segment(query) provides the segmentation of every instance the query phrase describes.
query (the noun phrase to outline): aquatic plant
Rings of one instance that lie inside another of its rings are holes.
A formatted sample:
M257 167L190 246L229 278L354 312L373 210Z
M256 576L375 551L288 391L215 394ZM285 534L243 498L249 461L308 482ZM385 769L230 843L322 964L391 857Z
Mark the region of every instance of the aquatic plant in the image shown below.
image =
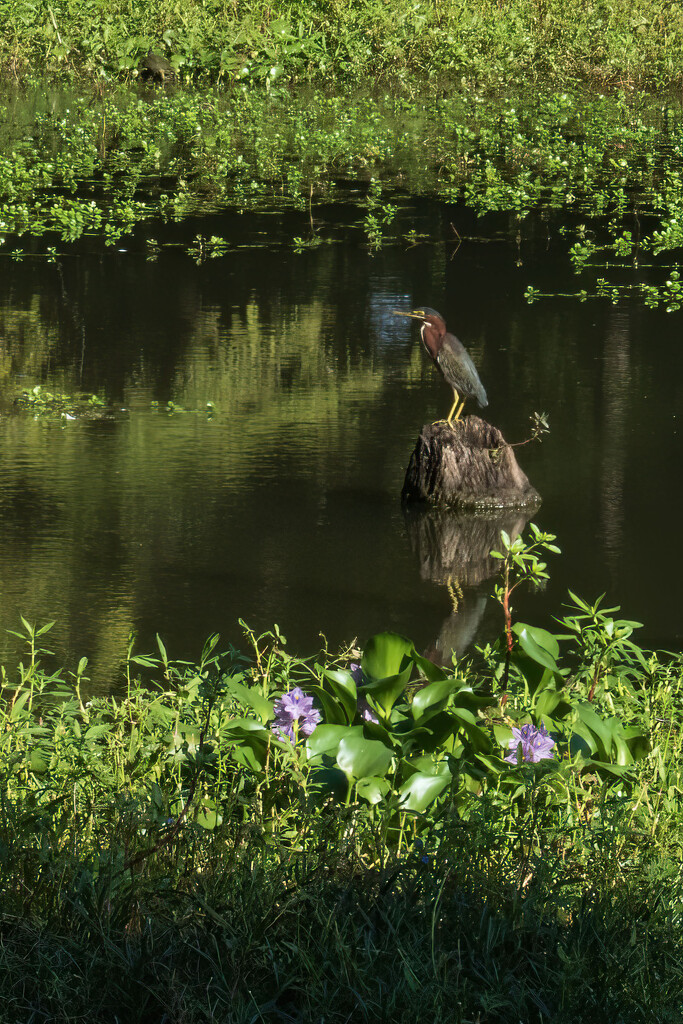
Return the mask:
M313 698L306 695L300 687L296 687L283 694L283 696L274 702L273 708L275 716L271 728L280 738L288 738L293 741L300 737L310 737L321 720L321 714L313 705Z
M512 737L508 745L510 753L503 760L516 765L524 762L535 763L545 759L550 759L554 757L553 750L555 746L555 742L549 735L543 724L539 727L529 724L518 727L512 726Z
M125 688L117 697L89 694L86 658L71 675L42 668L50 623L38 628L22 619L26 655L15 678L4 672L0 697L1 895L0 990L25 1017L37 1005L54 1016L69 992L71 1011L102 1022L142 999L146 1016L182 1011L185 1019L199 1022L220 1007L240 1020L271 1011L307 1019L330 1013L330 984L343 1020L361 997L374 1016L388 1010L376 987L385 985L406 1021L439 1016L446 996L460 1007L448 1020L526 1018L541 999L549 1022L595 1014L664 1020L683 995L675 926L681 893L681 720L682 658L640 650L632 638L636 624L572 595L558 635L515 621L505 705L500 690L508 638L445 670L420 655L410 641L391 632L372 637L361 652L293 658L278 627L259 636L244 626L248 650L220 649L216 635L207 642L196 664L172 661L161 639L153 656L128 652ZM279 728L310 732L295 744L276 735ZM273 992L273 970L288 981ZM364 701L377 721L364 719ZM457 948L459 971L449 968Z

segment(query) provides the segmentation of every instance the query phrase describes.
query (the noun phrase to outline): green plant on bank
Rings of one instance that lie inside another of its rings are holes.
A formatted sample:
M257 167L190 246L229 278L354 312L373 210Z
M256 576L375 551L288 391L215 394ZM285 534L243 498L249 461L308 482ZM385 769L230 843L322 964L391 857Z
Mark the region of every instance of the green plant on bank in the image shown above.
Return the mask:
M166 56L176 79L186 82L232 82L271 90L283 81L316 80L323 83L386 79L407 90L415 78L443 85L483 82L496 90L501 83L553 80L666 86L683 74L679 46L683 23L679 4L653 0L628 0L617 6L601 0L588 6L575 0L549 0L541 6L532 0L516 0L503 6L491 0L442 0L437 6L422 0L398 0L389 8L375 0L359 0L351 6L337 2L322 5L307 1L267 4L260 0L245 7L210 2L166 8L160 20L158 8L149 0L133 5L58 0L45 6L17 0L2 9L6 26L0 47L0 66L7 77L20 78L36 72L66 79L82 78L99 83L139 76L149 49ZM147 84L149 89L168 87L165 81Z
M623 626L580 604L583 614L564 621L580 648L581 662L594 679L587 696L560 661L560 639L539 628L506 622L505 651L485 651L486 672L477 682L468 668L442 669L420 655L409 640L392 633L379 634L367 642L359 666L307 661L287 656L280 633L250 636L254 654L251 663L238 654L214 655L218 637L209 640L198 666L172 665L160 640L158 657L130 655L128 665L163 671L167 688L155 695L128 677L128 699L121 703L98 699L84 705L80 690L86 663L79 665L75 698L67 699L63 681L39 672L34 632L24 623L32 650L28 669L21 668L21 685L5 702L6 728L13 734L8 744L27 769L6 778L11 798L42 790L41 772L49 772L48 799L58 799L51 780L66 770L65 785L82 787L65 766L81 762L77 744L84 736L92 764L91 778L117 778L131 800L150 799L149 784L163 788L165 820L176 826L189 816L205 828L215 828L251 806L281 824L322 810L332 801L344 807L365 807L381 838L380 848L358 852L375 857L395 844L400 852L406 834L431 833L446 814L469 815L483 792L519 783L500 750L512 739L509 722L500 712L509 697L555 736L559 757L552 759L558 786L566 788L588 768L617 775L646 749L646 736L636 727L625 733L616 715L604 722L596 708L605 687L597 688L616 656L623 661L627 635ZM505 543L503 601L522 582L543 580L547 575L537 551L556 550L551 537L532 526L533 541ZM279 727L276 700L291 692L308 695L319 709L314 728L290 739ZM82 795L87 805L95 795L90 782ZM30 723L35 706L40 708L40 728ZM639 666L629 659L629 671L636 682ZM503 680L505 701L494 690Z
M43 385L35 385L34 387L21 389L15 400L17 405L32 412L34 416L55 416L68 419L74 419L86 412L104 408L105 402L100 396L93 394L87 394L71 396L49 391Z
M244 625L248 651L219 650L217 635L208 640L197 663L173 662L161 640L154 656L128 650L125 692L115 697L89 695L86 658L72 675L44 669L48 630L21 619L27 654L14 680L3 671L0 704L0 892L0 992L27 1019L36 1007L55 1015L69 990L68 1012L55 1019L146 1019L181 1013L188 1022L286 1014L292 1020L345 1019L361 992L369 1019L444 1021L535 1019L557 1022L606 1019L665 1020L683 995L676 939L683 857L681 750L681 658L643 652L632 639L636 624L573 596L557 634L518 622L512 625L513 647L502 701L509 633L474 660L443 669L422 656L406 638L387 632L369 639L363 650L303 659L291 656L279 628L258 636ZM542 551L555 549L554 539L533 526L529 538L504 542L505 588L545 579ZM545 744L542 760L528 759L521 737L526 726Z
M370 182L365 204L368 211L363 222L364 231L371 251L378 251L383 245L385 230L394 220L398 212L398 208L391 204L382 202L382 183L372 177Z

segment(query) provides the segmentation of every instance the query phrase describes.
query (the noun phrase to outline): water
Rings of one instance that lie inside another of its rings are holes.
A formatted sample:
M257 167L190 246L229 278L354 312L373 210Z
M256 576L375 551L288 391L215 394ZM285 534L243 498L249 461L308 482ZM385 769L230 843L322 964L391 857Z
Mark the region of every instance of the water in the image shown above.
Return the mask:
M683 634L677 599L683 382L680 318L625 305L557 299L527 305L522 296L527 283L575 286L565 258L527 227L519 248L508 236L505 219L476 221L464 210L426 201L411 204L410 221L436 241L415 247L391 245L372 257L349 228L355 211L340 207L320 215L338 219L342 240L296 256L285 241L302 232L303 214L224 215L169 228L154 224L148 232L163 241L215 234L232 239L232 252L198 266L182 252L164 249L157 261L146 260L141 231L124 252L82 246L52 265L44 259L7 260L0 284L0 380L2 384L0 518L0 655L11 663L18 646L3 630L17 627L19 613L36 622L56 620L49 644L62 662L88 655L93 683L104 690L115 686L130 632L137 633L137 649L151 650L158 631L173 657L196 657L208 633L240 645L239 616L259 631L277 622L298 654L317 650L322 631L333 646L387 628L404 632L436 657L494 635L500 623L482 567L464 575L457 616L444 578L402 512L399 497L408 458L422 424L447 414L451 395L420 346L417 325L391 313L426 303L440 310L471 352L489 396L487 416L511 442L526 439L533 410L548 412L552 433L543 442L518 449L518 459L544 500L534 520L557 535L564 555L553 559L546 591L520 597L515 612L545 625L560 611L568 587L590 600L602 594L644 625L642 642L680 648ZM11 403L17 387L40 383L60 392L97 392L113 410L111 418L62 422L18 412ZM451 221L461 233L489 237L487 241L452 244Z

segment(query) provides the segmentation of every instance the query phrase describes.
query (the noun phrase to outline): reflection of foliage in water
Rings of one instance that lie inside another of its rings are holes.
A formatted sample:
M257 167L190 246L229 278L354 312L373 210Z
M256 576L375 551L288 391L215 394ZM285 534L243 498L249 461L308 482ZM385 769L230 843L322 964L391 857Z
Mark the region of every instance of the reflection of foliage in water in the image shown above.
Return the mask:
M408 193L427 193L449 202L464 202L482 214L493 211L511 213L510 232L522 239L530 210L543 213L549 239L557 230L576 271L594 275L577 296L620 296L627 287L649 304L678 309L677 281L667 272L666 253L680 247L683 230L683 148L676 108L618 96L577 97L566 93L492 102L475 93L467 103L462 98L414 100L326 97L313 92L296 96L163 94L144 100L123 91L98 100L54 98L36 115L19 105L7 112L0 162L0 222L9 248L20 235L40 236L57 230L64 245L90 233L115 246L140 222L156 217L171 221L228 207L238 210L300 210L307 215L311 237L292 234L289 242L297 252L339 237L329 204L349 200L348 177L365 180L368 191L355 196L360 216L351 230L374 251L386 244L424 241L401 197ZM228 251L232 240L199 238L188 250L199 261ZM641 278L640 270L655 260L654 280ZM317 209L325 203L325 223L316 223ZM526 294L532 301L541 291L531 284ZM279 244L266 236L253 244ZM160 245L154 240L149 253L158 255ZM636 277L624 282L624 270Z

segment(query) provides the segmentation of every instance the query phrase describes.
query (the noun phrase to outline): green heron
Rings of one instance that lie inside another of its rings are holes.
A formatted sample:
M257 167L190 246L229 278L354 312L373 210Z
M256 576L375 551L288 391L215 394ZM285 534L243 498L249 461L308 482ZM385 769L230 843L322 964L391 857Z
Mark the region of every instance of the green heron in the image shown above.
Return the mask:
M426 307L409 312L395 311L395 314L421 320L421 339L427 351L454 392L454 402L446 421L449 425L460 418L467 398L475 397L482 408L488 405L487 396L476 369L464 346L453 334L447 332L445 320L436 310Z
M163 83L165 83L167 76L170 80L175 78L175 73L171 64L166 58L157 54L150 48L147 54L143 59L141 63L140 69L143 76L159 80Z

